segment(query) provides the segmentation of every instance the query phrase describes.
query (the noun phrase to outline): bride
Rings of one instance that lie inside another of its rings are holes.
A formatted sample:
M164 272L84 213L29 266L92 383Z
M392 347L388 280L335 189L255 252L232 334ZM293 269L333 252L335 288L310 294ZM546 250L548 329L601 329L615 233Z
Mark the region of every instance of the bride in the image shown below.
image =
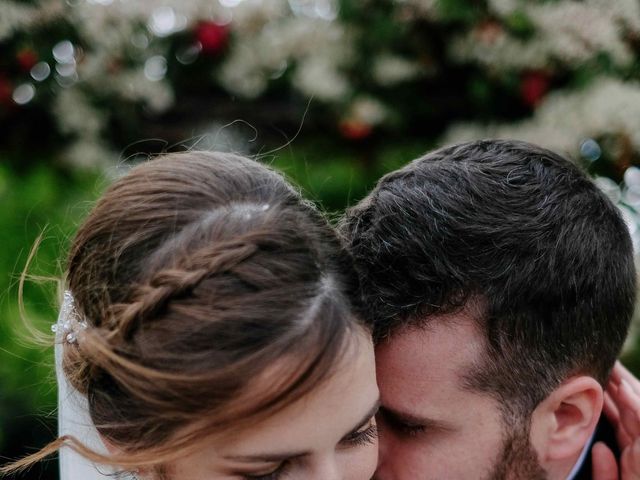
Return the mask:
M368 331L351 313L348 295L355 286L348 258L324 217L300 196L281 176L255 162L232 155L193 153L167 156L139 166L109 187L78 231L69 254L67 270L68 295L57 328L62 371L69 390L63 392L62 403L82 412L77 396L86 400L88 415L107 451L86 437L86 426L62 414L62 436L40 452L41 457L65 445L98 465L112 465L140 479L238 479L271 480L282 478L369 479L374 473L377 455L376 414L378 403L372 343ZM102 478L92 465L80 467L77 458L61 455L63 480Z
M26 467L61 449L61 480L96 480L115 475L143 480L210 479L276 480L280 479L367 480L373 476L377 460L376 412L379 404L371 339L365 327L351 312L349 298L357 288L350 260L325 218L278 174L255 162L232 154L190 153L172 154L137 167L110 186L78 231L70 251L67 269L67 290L58 322L54 327L60 391L60 437L39 452L2 469L6 474ZM640 437L638 395L621 395L619 371L610 389L609 411L617 420L625 453L622 458L623 480L640 480L640 456L633 440ZM596 480L617 479L616 466L606 451L597 451Z

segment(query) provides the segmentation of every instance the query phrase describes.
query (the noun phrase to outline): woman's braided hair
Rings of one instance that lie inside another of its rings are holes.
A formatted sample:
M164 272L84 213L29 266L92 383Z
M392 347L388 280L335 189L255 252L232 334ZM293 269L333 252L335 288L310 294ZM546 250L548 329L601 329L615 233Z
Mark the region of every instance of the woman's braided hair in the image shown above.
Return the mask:
M67 443L91 459L127 467L166 464L205 437L242 428L270 415L317 387L330 374L348 343L349 333L359 325L352 315L348 297L356 288L350 259L324 217L278 174L261 164L235 155L192 152L168 155L136 167L107 190L78 231L69 254L67 279L79 315L89 324L76 344L65 344L63 368L70 383L88 399L91 418L102 436L124 453L107 458L87 449L75 439L60 438L52 448ZM255 384L265 372L276 380L256 392ZM184 425L199 426L185 431Z

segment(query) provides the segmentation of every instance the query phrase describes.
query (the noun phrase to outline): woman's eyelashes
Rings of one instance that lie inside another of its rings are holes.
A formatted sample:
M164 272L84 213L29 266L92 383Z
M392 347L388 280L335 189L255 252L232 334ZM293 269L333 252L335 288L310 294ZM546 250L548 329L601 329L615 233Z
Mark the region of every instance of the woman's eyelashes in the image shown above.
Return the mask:
M370 444L374 444L377 442L378 434L378 430L374 419L372 418L369 424L361 430L355 431L349 434L341 440L340 447L345 448L355 447Z
M280 464L273 470L267 473L255 474L243 474L243 480L281 480L286 474L290 466L290 462L286 461Z
M344 437L339 444L339 449L352 448L372 444L376 444L378 436L378 428L373 417L368 425L361 429L353 432ZM292 466L292 462L288 460L283 462L270 472L257 474L242 474L243 480L280 480L287 477L286 476Z

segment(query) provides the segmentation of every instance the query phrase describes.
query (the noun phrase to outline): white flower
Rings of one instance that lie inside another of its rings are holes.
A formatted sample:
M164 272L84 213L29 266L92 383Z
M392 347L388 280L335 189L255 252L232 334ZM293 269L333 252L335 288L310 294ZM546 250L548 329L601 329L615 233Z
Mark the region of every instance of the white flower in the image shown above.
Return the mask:
M48 22L63 15L64 11L63 3L56 0L46 0L34 5L20 3L12 1L3 1L0 10L0 42L17 31L33 27L39 24Z
M30 22L30 18L33 12L33 8L26 5L15 4L12 2L5 2L2 6L2 13L0 16L0 40L10 36L15 31L29 24Z
M550 56L569 62L585 61L602 52L609 54L616 63L624 64L634 59L625 41L616 12L606 7L574 1L563 1L558 3L540 5L536 4L529 7L527 12L541 34L547 39L546 46Z
M390 86L405 81L410 80L424 73L425 69L418 63L396 55L382 55L376 59L372 68L372 73L375 80L378 84L385 86Z
M239 5L233 8L233 21L232 26L239 36L247 36L259 33L264 27L290 15L291 14L287 0L243 0Z
M328 57L323 56L321 57L310 57L304 60L297 68L294 76L293 83L296 88L308 96L312 96L323 101L340 101L350 93L350 85L346 77L336 69L334 62Z
M637 127L640 123L640 82L623 82L617 79L601 78L583 90L558 91L551 94L542 101L532 118L513 124L495 124L491 125L462 123L452 126L445 134L443 141L448 143L485 138L513 138L529 141L577 157L581 141L586 138L598 138L607 136L628 138L635 150L640 152L640 131Z
M489 6L497 13L508 17L516 7L531 20L534 30L534 35L525 41L515 38L504 32L494 38L492 42L481 41L476 31L472 31L452 41L450 47L451 56L461 61L476 61L487 67L499 70L544 68L558 62L571 65L591 60L603 53L608 55L616 65L625 66L635 59L627 41L627 30L638 32L640 28L640 6L634 0L624 0L620 2L611 2L604 0L543 2L514 2L510 0L493 0Z
M349 89L349 83L341 72L344 66L349 64L353 56L351 40L342 26L327 22L321 19L302 16L296 17L289 15L263 25L252 24L253 34L239 36L219 72L219 80L226 89L238 95L249 98L254 98L262 94L267 87L270 78L281 74L292 65L297 65L293 82L294 86L307 96L314 96L323 101L335 101L345 96Z
M75 141L63 152L62 159L70 165L77 168L93 170L98 168L103 169L108 166L114 164L118 159L118 155L112 151L103 143L99 139L91 138L81 138Z
M219 80L227 90L240 96L247 98L254 98L259 96L267 87L267 77L261 64L257 50L247 45L238 45L229 59L225 62L220 71L219 76Z
M53 111L59 127L63 133L70 134L87 138L99 136L105 125L105 118L104 114L93 106L90 102L86 94L76 87L63 89L58 92L53 105Z
M521 0L488 0L488 6L491 11L500 16L507 16L512 14L522 7L524 2Z
M403 5L407 5L413 8L417 14L422 16L428 18L434 19L438 17L439 9L438 10L440 0L396 0L396 3Z
M118 93L120 97L135 102L141 102L147 106L153 113L160 113L166 110L174 104L174 96L172 88L167 81L150 81L145 75L143 69L138 70L121 72L112 78L112 87L114 91Z
M347 116L349 118L368 125L373 126L380 124L387 118L388 112L384 105L377 100L371 97L359 97L354 101L349 109Z

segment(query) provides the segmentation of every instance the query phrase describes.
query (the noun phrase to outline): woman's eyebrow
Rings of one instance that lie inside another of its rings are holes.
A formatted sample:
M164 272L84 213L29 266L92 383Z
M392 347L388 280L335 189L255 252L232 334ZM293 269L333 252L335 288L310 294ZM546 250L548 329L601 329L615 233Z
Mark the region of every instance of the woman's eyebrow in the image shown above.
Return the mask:
M343 435L343 439L347 437L353 433L359 430L368 423L373 416L375 416L379 409L381 404L380 398L378 398L372 407L358 424L353 428Z
M295 452L285 452L269 453L234 456L225 456L224 458L228 460L244 462L252 462L256 463L260 462L265 463L274 463L283 461L289 459L293 459L310 455L311 452L307 451L297 451Z

